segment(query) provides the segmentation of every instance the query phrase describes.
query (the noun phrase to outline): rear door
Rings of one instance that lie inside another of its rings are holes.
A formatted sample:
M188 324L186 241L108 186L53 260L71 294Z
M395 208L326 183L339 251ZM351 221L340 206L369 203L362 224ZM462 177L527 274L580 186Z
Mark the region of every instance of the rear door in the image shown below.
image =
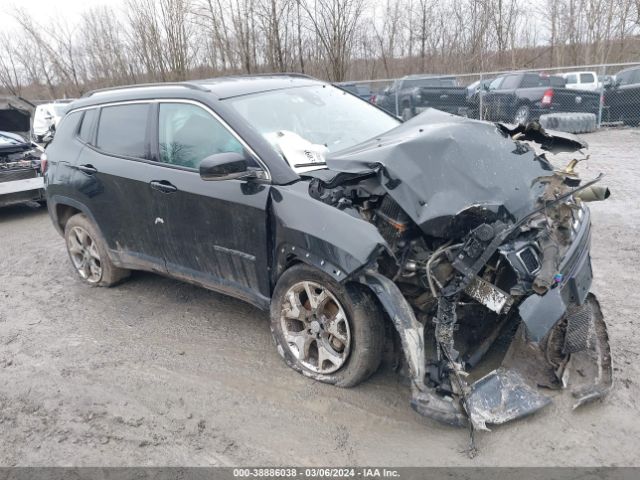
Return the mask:
M164 272L164 261L155 230L158 216L153 191L149 186L154 177L154 166L149 164L150 150L150 124L152 117L152 104L148 102L129 102L100 108L97 129L92 139L83 150L75 166L78 192L83 196L82 201L88 206L110 249L123 262L131 266Z
M168 271L172 275L238 296L254 303L265 302L269 295L267 244L267 203L270 186L243 180L205 181L200 178L198 167L204 158L217 153L234 152L241 153L249 148L207 107L190 101L169 101L159 103L154 158L158 163L152 182L164 186L164 193L160 193L158 203L162 223L158 230Z
M516 89L520 86L522 74L513 74L500 77L492 82L490 90L485 97L485 101L489 111L490 119L498 121L511 121L518 107L516 93Z

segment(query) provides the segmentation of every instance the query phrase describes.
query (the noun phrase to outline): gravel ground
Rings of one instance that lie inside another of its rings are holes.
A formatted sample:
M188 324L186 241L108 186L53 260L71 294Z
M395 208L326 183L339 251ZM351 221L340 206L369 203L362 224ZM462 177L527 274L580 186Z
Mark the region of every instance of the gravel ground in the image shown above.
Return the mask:
M311 381L288 369L277 355L269 333L267 315L240 301L152 274L138 273L116 289L91 289L74 277L62 240L51 225L45 209L23 206L0 209L0 465L118 466L125 465L435 465L496 466L640 465L640 403L639 329L636 318L640 300L636 285L640 269L638 200L640 196L640 129L619 129L584 135L591 146L591 160L579 168L585 179L604 171L613 194L607 202L592 204L594 285L608 323L616 376L615 391L602 402L571 412L569 395L557 395L553 405L530 418L508 424L478 436L479 455L471 460L462 451L467 445L467 431L444 426L419 416L409 408L409 391L387 365L364 384L352 389L341 389Z

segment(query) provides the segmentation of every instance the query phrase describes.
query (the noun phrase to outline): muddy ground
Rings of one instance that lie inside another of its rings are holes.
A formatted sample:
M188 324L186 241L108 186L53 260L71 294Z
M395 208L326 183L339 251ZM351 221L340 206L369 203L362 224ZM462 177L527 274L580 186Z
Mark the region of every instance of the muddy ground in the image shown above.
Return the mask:
M614 195L606 203L592 204L594 285L608 323L616 375L615 391L604 401L572 413L569 398L556 396L554 404L534 416L479 435L480 454L473 460L460 453L467 445L467 431L444 426L419 416L409 408L409 391L387 365L362 386L345 390L311 381L288 369L277 354L271 339L266 314L240 301L152 274L139 273L115 289L94 289L84 286L74 275L61 238L55 232L44 209L25 206L0 209L0 465L114 466L119 465L415 465L640 465L640 328L638 323L640 263L640 129L604 131L584 136L591 145L591 160L579 168L585 178L604 171Z

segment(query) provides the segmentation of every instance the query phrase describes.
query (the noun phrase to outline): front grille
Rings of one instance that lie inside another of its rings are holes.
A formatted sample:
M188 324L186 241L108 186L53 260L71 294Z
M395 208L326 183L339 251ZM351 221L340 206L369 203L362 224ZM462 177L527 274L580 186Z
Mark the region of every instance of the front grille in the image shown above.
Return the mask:
M37 172L32 168L20 168L18 169L0 169L0 182L7 182L28 179L37 177Z
M537 252L530 246L528 246L516 253L518 257L529 274L533 274L539 270L541 265L538 256Z

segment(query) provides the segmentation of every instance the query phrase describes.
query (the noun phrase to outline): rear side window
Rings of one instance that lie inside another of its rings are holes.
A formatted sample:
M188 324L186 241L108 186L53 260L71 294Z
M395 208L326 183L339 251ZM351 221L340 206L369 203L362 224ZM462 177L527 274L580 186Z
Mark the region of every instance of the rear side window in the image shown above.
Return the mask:
M565 78L558 76L555 75L547 77L548 82L543 86L549 86L547 85L558 87L563 87L565 86L567 82Z
M542 78L537 75L525 75L523 78L521 86L523 87L521 88L526 88L537 87L541 85L541 79Z
M576 74L570 74L565 77L568 84L574 84L578 83L577 76ZM586 80L582 79L584 80L582 81L588 81ZM592 80L587 80L590 81Z
M80 129L78 133L78 137L85 143L93 143L93 129L96 117L97 117L97 109L90 109L85 111L82 119Z
M631 80L633 72L632 70L628 70L617 74L616 77L620 84L625 85L623 84L628 84L632 83L632 80Z
M519 88L520 84L520 78L522 78L518 75L507 75L509 76L505 76L503 81L501 85L500 86L501 89L514 89Z
M56 129L55 138L64 138L62 137L72 138L77 131L79 122L82 117L82 111L78 112L73 112L65 116Z
M592 73L584 73L580 74L580 79L581 83L591 83L595 81L594 76Z
M144 159L147 155L147 143L146 138L147 122L150 104L128 104L109 107L102 107L100 115L96 146L107 153Z

